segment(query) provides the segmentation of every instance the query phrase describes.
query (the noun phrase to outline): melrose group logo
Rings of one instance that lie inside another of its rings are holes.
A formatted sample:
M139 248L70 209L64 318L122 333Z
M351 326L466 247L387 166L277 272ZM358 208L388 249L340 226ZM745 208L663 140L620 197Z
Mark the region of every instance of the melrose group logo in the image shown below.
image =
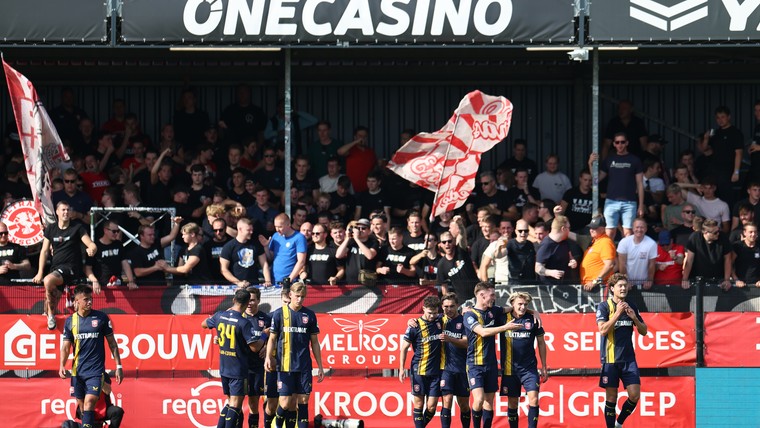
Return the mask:
M708 16L708 0L684 0L668 6L661 3L664 0L631 0L630 12L630 16L635 19L655 27L664 31L673 31L704 18Z

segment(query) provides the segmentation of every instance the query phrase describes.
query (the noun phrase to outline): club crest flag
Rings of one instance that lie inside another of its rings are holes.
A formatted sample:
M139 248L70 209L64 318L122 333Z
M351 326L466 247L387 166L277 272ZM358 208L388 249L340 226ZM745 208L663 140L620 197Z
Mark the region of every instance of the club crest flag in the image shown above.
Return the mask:
M463 205L473 190L482 154L507 137L510 126L513 108L512 103L504 97L491 96L476 90L467 94L462 100L452 116L444 127L433 133L418 133L396 152L387 167L407 180L436 193L431 216L436 216L455 209Z
M52 200L52 191L49 173L53 168L61 168L70 161L60 138L50 118L38 97L33 84L24 76L8 65L3 59L2 61L25 161L26 171L31 188L35 207L41 215L43 223L47 225L56 221L55 212Z

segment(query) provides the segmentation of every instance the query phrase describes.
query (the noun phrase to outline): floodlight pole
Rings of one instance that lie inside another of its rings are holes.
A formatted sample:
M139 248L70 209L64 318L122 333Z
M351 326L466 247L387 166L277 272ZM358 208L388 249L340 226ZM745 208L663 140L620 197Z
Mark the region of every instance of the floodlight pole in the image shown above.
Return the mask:
M285 157L284 161L285 177L284 189L285 195L285 206L284 212L292 216L291 209L291 158L292 154L291 147L291 110L292 106L291 95L291 48L284 48L284 54L285 58L284 65L285 69L284 72L284 143Z
M600 153L599 148L599 62L599 49L593 49L592 58L593 73L592 80L592 130L591 134L592 144L592 152L596 153ZM592 164L592 215L597 215L599 208L599 165L602 160L601 158Z

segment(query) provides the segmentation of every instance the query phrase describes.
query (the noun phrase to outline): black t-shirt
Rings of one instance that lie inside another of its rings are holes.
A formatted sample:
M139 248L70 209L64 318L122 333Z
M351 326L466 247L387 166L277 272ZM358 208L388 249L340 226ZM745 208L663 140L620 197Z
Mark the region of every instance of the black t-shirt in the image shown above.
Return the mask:
M513 187L506 191L508 207L515 205L520 212L522 212L522 209L527 202L529 202L528 197L524 190ZM529 186L528 191L533 198L537 200L540 199L540 194L537 189Z
M284 180L284 170L275 167L272 171L268 171L264 168L257 170L252 179L258 184L269 190L283 190L285 185Z
M157 260L163 260L163 250L158 244L154 244L153 246L147 249L140 245L136 245L129 254L129 258L132 269L134 270L138 268L149 268L153 266ZM166 284L164 272L160 271L156 271L146 276L140 277L135 276L138 285L164 285Z
M409 260L417 253L405 245L398 250L394 250L389 244L380 250L376 259L382 267L389 267L389 271L387 275L381 276L386 283L393 284L408 284L415 281L416 278L407 276L401 273L397 272L397 265L401 264L404 268L409 269L410 267Z
M600 163L600 169L608 174L608 184L606 198L619 201L638 201L637 196L637 186L636 175L643 172L642 164L640 160L636 155L629 153L624 155L620 155L613 153Z
M243 107L236 103L227 107L223 112L221 118L229 128L225 132L225 138L228 142L239 143L245 138L250 137L258 137L260 133L264 131L267 125L267 116L261 108L253 104Z
M417 263L416 268L417 277L420 278L430 280L436 280L438 271L438 264L442 257L436 253L434 260L427 257L424 257Z
M344 196L340 196L337 192L330 193L331 200L331 204L330 209L331 211L343 205L345 206L345 211L343 216L341 216L341 220L346 223L353 219L357 203L356 199L353 194L348 193Z
M195 256L199 258L199 262L195 265L187 275L185 281L190 284L201 284L208 283L211 275L210 272L207 257L202 244L197 244L191 249L183 247L179 254L179 258L183 260L186 265L190 257Z
M514 157L510 157L499 166L499 168L505 168L510 170L514 176L516 173L517 169L524 169L528 171L528 185L532 187L533 182L538 174L538 168L536 162L528 158L524 158L523 160L518 160Z
M720 128L715 129L714 134L709 140L709 144L713 151L712 159L714 162L714 166L720 172L720 176L715 178L722 180L728 180L733 173L734 168L735 150L744 150L744 138L742 132L738 130L735 126L732 125L724 129Z
M312 244L308 246L307 257L307 271L312 284L321 285L329 284L328 278L336 276L339 264L336 258L336 248L329 245L322 249L317 248Z
M590 190L587 194L582 193L578 187L574 187L564 193L562 200L568 203L565 213L574 231L584 230L591 221L593 205L592 193Z
M217 242L212 239L206 240L203 244L210 271L210 279L219 282L228 282L221 273L221 271L219 259L223 248L232 238L225 234L223 242Z
M194 209L202 206L205 200L212 200L214 195L214 189L210 186L204 186L199 190L195 190L191 187L189 190L188 205ZM199 217L192 218L199 224L204 216L202 215Z
M8 242L5 246L0 246L0 266L7 261L10 263L17 264L22 262L27 256L26 248L12 242ZM18 279L20 276L18 270L9 270L6 274L0 275L0 284L10 284L10 279Z
M748 247L744 242L739 242L733 245L733 250L736 255L735 265L735 269L738 279L744 281L750 286L755 284L760 278L760 248L757 244L752 248Z
M689 278L694 279L701 276L707 279L714 279L718 281L722 281L724 277L724 264L723 257L731 252L731 247L728 241L724 236L720 236L717 240L710 244L708 244L701 233L693 233L689 239L686 249L693 252L695 256Z
M236 239L232 239L225 244L220 253L220 257L229 261L229 269L234 277L240 280L244 280L254 284L259 282L259 275L261 267L258 262L259 255L264 254L264 250L257 240L252 239L245 243L241 243Z
M378 193L372 194L368 191L362 192L356 195L356 206L361 207L361 211L360 218L369 218L371 213L375 211L382 211L387 206L391 205L390 199L385 191L381 189Z
M512 199L516 194L509 195L506 191L498 190L493 196L489 196L482 192L480 193L471 195L467 203L473 205L474 209L478 209L482 207L495 206L498 210L505 211L511 206L513 199ZM518 207L521 208L524 203ZM527 198L525 200L527 203Z
M610 120L605 130L604 137L606 139L613 140L616 133L621 132L625 132L628 140L628 151L636 156L640 156L643 151L640 141L641 136L642 137L648 136L648 131L642 119L632 115L627 127L622 121L618 115Z
M100 241L96 241L97 251L95 257L87 257L86 265L91 266L94 274L101 285L107 284L112 276L115 276L121 280L122 267L121 263L125 258L125 253L121 241L114 241L109 244L105 244Z
M298 189L303 195L307 195L312 196L314 190L320 190L319 181L310 174L307 174L305 178L301 180L296 177L295 173L293 173L292 178L293 183L291 187Z
M733 206L732 213L732 217L739 217L739 207L743 204L747 204L753 207L754 214L754 222L757 224L760 219L760 202L754 205L752 205L748 198L746 198L741 200Z
M348 284L359 284L359 271L365 269L371 269L374 273L375 262L377 259L377 255L370 262L361 252L356 241L352 239L348 246L348 254L346 264L346 275L345 277ZM378 243L375 239L369 238L364 244L368 247L379 251L379 247Z
M471 246L471 252L470 250L471 258L476 266L480 266L481 261L483 253L487 248L490 245L491 241L483 236L483 235L479 230L475 239Z
M416 211L421 213L424 205L433 206L434 193L426 189L416 186L403 185L397 188L386 185L384 188L398 190L391 193L390 197L392 200L390 205L394 208L407 211L404 215L398 217L394 216L392 220L392 224L398 224L405 225L405 216L410 211Z
M688 243L690 237L694 232L693 228L682 225L674 227L670 232L672 238L675 243L685 247Z
M756 151L750 154L751 168L752 175L754 179L760 180L760 151ZM760 144L760 122L755 124L753 139L754 144Z
M570 249L566 240L556 242L547 235L542 242L536 254L536 262L543 264L546 269L561 270L567 273L570 269L568 265L570 258ZM567 281L564 277L560 280L546 276L539 276L543 283L551 285L558 285Z
M65 229L61 229L56 222L49 225L45 228L44 237L50 241L52 252L51 267L51 271L59 267L67 267L73 270L77 274L81 275L82 271L83 254L82 247L82 236L86 235L86 229L79 223L70 223Z
M478 280L476 272L469 254L467 251L457 247L455 251L454 258L450 260L444 256L439 260L438 267L437 280L438 284L442 284L449 280L453 289L456 293L461 303L467 300L474 297L474 287Z
M426 234L422 233L416 237L412 237L408 231L404 231L403 240L404 245L408 247L413 250L415 254L420 252L425 249L425 235Z
M536 253L535 248L532 242L528 241L520 243L515 239L510 239L507 243L507 254L509 270L509 279L511 284L520 281L531 280L535 280L536 276L535 271Z

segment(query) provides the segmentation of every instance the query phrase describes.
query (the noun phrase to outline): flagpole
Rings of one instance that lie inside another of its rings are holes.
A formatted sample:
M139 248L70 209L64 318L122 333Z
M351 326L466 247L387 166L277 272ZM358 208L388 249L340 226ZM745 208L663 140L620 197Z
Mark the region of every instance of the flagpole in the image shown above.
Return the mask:
M435 217L435 206L438 199L439 194L441 190L441 186L443 179L444 172L446 168L446 164L451 146L451 138L454 138L457 128L458 123L460 119L460 114L457 115L450 139L449 140L449 144L447 144L446 153L444 157L440 175L434 198L433 206L430 213L429 224L431 224Z

